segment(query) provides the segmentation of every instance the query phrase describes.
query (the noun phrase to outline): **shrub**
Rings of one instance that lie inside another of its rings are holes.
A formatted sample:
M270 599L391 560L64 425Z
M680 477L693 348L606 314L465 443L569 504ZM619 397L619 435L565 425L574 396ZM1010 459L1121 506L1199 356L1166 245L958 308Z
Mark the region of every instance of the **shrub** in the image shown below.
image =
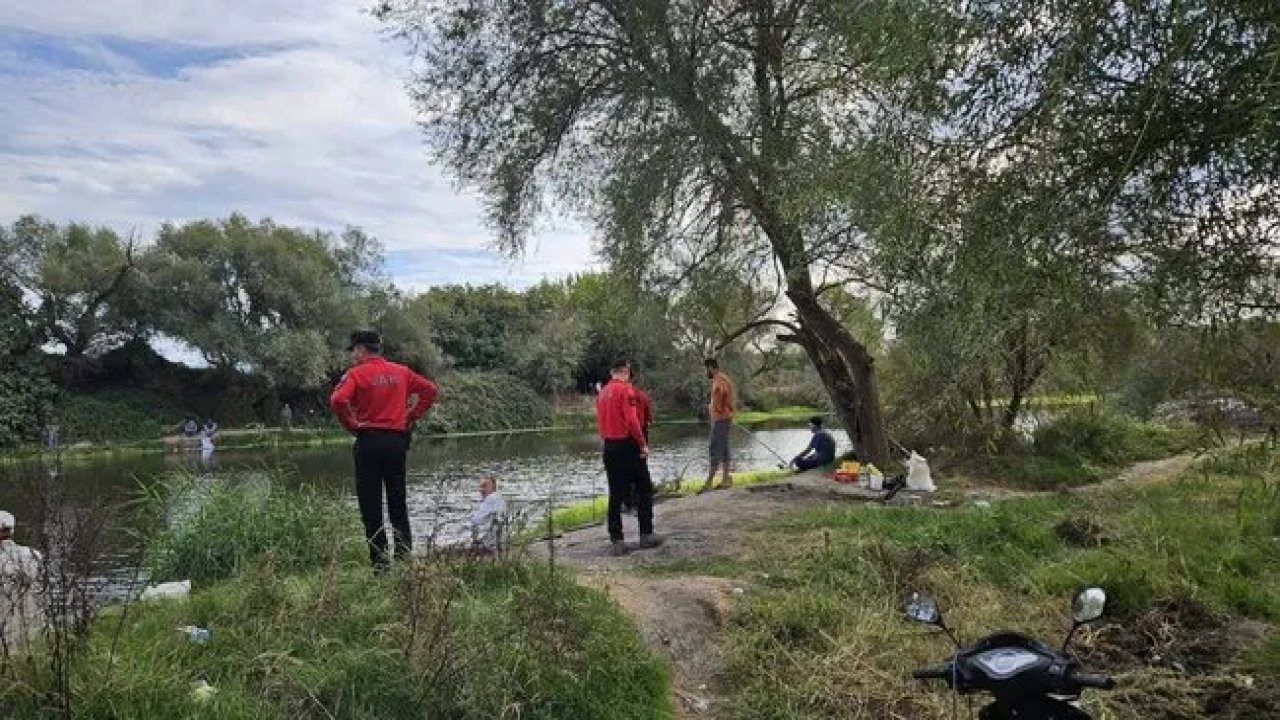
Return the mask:
M363 541L356 534L359 523L352 505L340 497L309 488L288 490L270 476L254 475L236 479L221 477L215 479L178 477L170 480L164 505L168 524L148 548L148 564L151 579L158 581L189 579L197 581L230 577L270 556L273 566L285 572L317 567L340 549L358 558Z
M454 372L439 379L440 394L436 405L425 419L426 428L432 432L443 433L519 429L549 425L552 418L552 407L524 382L508 374L487 372Z
M1188 449L1193 445L1194 434L1189 428L1178 428L1139 421L1105 409L1087 407L1074 409L1036 430L1032 438L1036 454L1049 457L1072 458L1107 466L1119 466L1134 462L1166 457Z
M43 423L57 395L56 390L40 370L37 363L27 363L20 361L18 367L0 371L0 448L15 446L38 438Z
M148 440L160 437L177 424L183 415L165 396L147 391L120 389L111 389L88 394L65 392L55 409L55 418L62 428L64 439L68 442L87 441L97 443L114 440Z

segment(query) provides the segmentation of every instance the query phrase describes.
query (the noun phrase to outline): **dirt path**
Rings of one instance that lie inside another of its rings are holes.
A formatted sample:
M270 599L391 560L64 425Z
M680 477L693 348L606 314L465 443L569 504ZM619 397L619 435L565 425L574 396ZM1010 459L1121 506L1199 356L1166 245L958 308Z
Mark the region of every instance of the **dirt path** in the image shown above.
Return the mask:
M680 718L704 720L721 717L713 682L722 659L721 632L734 607L735 593L742 584L730 579L695 574L674 576L643 572L638 566L648 563L698 561L741 556L752 529L787 511L805 507L868 502L878 496L848 485L838 485L816 473L804 473L776 482L672 500L655 507L655 529L667 539L662 547L619 557L609 556L607 534L601 525L567 533L556 540L557 559L577 569L580 583L606 591L638 626L647 645L671 664L672 696ZM634 518L624 516L624 527L630 541L635 539ZM904 492L895 503L924 503L923 498Z
M742 557L747 551L753 529L786 512L802 508L869 503L879 494L837 484L815 472L795 475L781 481L671 500L655 507L655 529L668 540L662 547L618 557L608 555L608 537L602 525L566 533L555 540L557 558L576 569L580 583L606 591L637 625L648 647L669 661L672 671L671 693L680 719L705 720L723 717L721 699L716 696L714 680L722 660L722 632L745 581L697 574L664 574L643 571L643 565L653 563L705 562L712 559ZM1034 494L942 480L939 492L929 496L903 492L893 504L955 507L978 501ZM1134 465L1114 480L1090 488L1106 487L1118 483L1155 483L1172 479L1192 465L1193 457L1182 456ZM635 540L634 518L627 516L623 521L629 540ZM546 544L538 544L533 551L546 554Z

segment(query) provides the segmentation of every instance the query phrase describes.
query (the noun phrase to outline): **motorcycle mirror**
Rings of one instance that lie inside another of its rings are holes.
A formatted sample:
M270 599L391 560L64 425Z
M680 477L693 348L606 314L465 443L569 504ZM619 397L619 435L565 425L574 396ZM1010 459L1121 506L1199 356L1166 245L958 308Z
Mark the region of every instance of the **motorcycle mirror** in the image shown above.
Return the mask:
M1096 620L1102 616L1105 609L1107 598L1105 591L1099 587L1088 587L1079 591L1075 596L1072 603L1072 616L1075 624L1084 624Z
M942 617L935 601L931 598L914 591L905 603L905 614L912 620L924 624L942 626Z

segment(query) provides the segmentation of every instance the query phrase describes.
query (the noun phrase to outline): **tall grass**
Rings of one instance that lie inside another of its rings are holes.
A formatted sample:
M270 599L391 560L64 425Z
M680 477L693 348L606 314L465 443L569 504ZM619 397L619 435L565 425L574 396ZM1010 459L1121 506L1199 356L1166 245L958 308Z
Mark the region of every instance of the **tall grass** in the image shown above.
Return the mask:
M138 603L108 611L92 625L88 642L70 670L74 718L216 718L226 720L314 718L484 720L492 718L657 720L670 717L665 667L647 651L635 629L604 594L580 587L568 576L542 565L506 560L475 561L436 555L396 565L388 575L374 576L363 559L346 561L336 549L345 543L345 533L331 531L332 499L260 480L221 483L196 491L196 498L177 507L179 532L162 538L165 569L175 575L203 578L186 602ZM41 642L28 649L35 661L15 664L0 675L0 715L28 720L61 717L48 707ZM237 541L242 550L230 555L203 556L206 541ZM193 643L176 629L188 624L209 629L212 638L205 644ZM203 700L192 692L196 683L208 683L216 692Z
M164 528L148 545L147 564L150 576L159 581L186 579L201 581L228 578L254 565L269 553L275 566L284 572L318 568L337 548L349 558L359 558L363 540L357 531L359 521L352 504L336 494L308 488L289 489L266 473L250 473L236 476L205 477L179 474L170 477L157 501L158 511L165 515Z
M965 464L982 473L1034 489L1048 489L1079 486L1098 482L1118 474L1122 468L1136 462L1159 459L1202 447L1202 432L1191 426L1171 426L1140 421L1099 405L1075 408L1036 429L1029 441L1015 440L995 452L967 458Z
M1135 486L1120 484L1088 492L1005 500L988 509L974 507L952 511L918 508L831 507L804 511L778 521L759 535L750 557L737 561L738 578L752 578L730 630L723 680L734 718L948 717L945 697L909 680L911 668L945 658L951 652L945 640L930 637L901 618L900 600L914 589L934 595L961 636L970 639L1001 629L1024 630L1052 644L1066 631L1068 597L1083 584L1099 584L1110 594L1109 616L1102 626L1083 634L1077 649L1095 668L1122 676L1122 692L1090 695L1087 703L1104 718L1202 717L1212 696L1240 711L1227 717L1257 717L1254 707L1280 708L1280 676L1275 673L1276 644L1262 642L1280 628L1280 557L1275 550L1280 527L1280 457L1272 451L1223 452L1173 482ZM1086 540L1060 531L1065 521L1097 528L1097 536ZM1246 668L1258 674L1248 687L1235 681ZM1235 627L1264 627L1239 637Z

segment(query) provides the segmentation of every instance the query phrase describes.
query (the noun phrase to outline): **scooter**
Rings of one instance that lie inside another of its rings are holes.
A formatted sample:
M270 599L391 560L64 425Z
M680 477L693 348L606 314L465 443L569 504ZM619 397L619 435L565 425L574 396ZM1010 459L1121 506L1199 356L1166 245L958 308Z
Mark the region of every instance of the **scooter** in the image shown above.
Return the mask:
M905 602L906 615L913 621L938 627L946 633L956 645L957 651L947 662L913 671L913 677L923 680L938 679L946 681L954 694L953 719L958 711L958 695L988 693L995 699L979 711L978 720L1091 720L1091 716L1077 706L1076 702L1086 688L1109 690L1115 687L1115 681L1107 676L1088 672L1068 652L1070 641L1080 627L1101 617L1105 609L1107 595L1100 587L1091 587L1080 590L1072 601L1072 626L1060 650L1055 650L1024 634L1006 631L988 635L966 649L945 622L934 600L915 592Z

